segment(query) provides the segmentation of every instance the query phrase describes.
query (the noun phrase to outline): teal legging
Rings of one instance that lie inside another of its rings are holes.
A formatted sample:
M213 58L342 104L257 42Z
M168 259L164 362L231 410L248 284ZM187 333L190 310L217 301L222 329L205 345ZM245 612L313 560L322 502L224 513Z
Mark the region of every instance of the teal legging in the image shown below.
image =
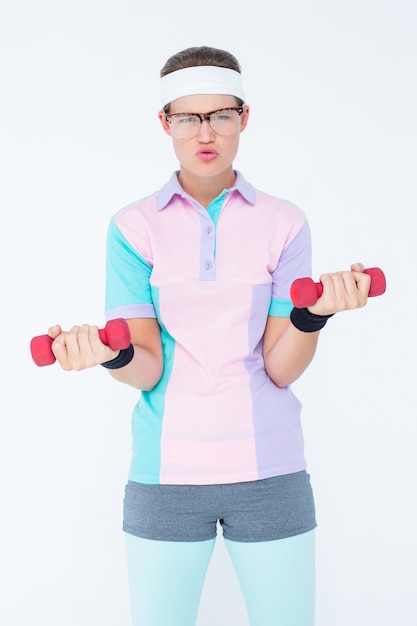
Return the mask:
M314 626L314 530L297 536L275 541L246 543L224 540L238 578L249 617L250 626ZM195 626L205 577L214 546L215 540L196 542L170 542L147 540L126 534L127 553L132 612L133 626Z

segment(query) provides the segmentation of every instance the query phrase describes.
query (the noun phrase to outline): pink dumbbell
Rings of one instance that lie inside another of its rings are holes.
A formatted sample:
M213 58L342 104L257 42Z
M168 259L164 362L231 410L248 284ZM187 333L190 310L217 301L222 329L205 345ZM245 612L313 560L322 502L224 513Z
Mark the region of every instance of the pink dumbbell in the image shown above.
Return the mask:
M323 286L321 282L315 282L310 278L301 278L296 280L291 284L290 294L292 302L296 308L303 308L314 305L323 292ZM377 267L364 270L366 274L370 275L371 279L371 284L369 294L370 297L382 295L386 289L386 280L383 271Z
M113 350L121 350L127 348L130 343L130 333L128 325L125 319L120 318L108 321L104 328L99 330L99 335L102 342L107 345ZM31 354L34 361L38 366L44 366L53 364L56 360L51 348L53 341L48 335L40 335L32 338L30 345Z

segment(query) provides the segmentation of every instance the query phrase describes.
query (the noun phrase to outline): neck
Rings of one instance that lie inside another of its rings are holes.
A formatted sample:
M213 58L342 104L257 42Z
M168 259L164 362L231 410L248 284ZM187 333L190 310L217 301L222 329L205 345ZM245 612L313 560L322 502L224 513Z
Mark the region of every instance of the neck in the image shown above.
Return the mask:
M224 189L228 189L232 187L236 178L235 172L231 169L217 176L209 177L202 177L196 176L189 172L181 169L179 176L179 181L184 191L190 195L202 205L206 208Z

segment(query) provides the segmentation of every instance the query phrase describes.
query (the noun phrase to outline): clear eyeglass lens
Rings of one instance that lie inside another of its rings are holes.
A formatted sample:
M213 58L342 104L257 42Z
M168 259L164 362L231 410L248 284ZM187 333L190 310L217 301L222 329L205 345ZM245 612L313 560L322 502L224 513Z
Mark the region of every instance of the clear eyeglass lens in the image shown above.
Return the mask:
M214 130L219 134L223 135L227 135L236 132L238 126L239 114L237 111L231 110L224 110L216 113L211 116L211 125Z
M170 125L172 133L176 138L187 139L196 136L199 131L201 124L200 118L196 115L176 114L171 119ZM231 134L237 131L239 116L238 111L228 110L221 110L214 113L210 116L210 124L214 131L221 135L226 135Z
M198 133L200 126L200 120L198 116L192 115L179 114L172 117L170 122L171 130L173 134L176 138L184 138L182 139L190 138L194 136Z

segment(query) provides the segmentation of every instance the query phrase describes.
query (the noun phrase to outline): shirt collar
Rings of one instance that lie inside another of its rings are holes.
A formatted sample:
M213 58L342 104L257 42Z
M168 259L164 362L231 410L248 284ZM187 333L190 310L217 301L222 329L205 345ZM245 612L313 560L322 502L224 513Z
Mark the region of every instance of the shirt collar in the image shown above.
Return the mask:
M172 174L172 175L169 181L162 187L158 193L158 211L162 210L167 207L167 206L175 195L177 195L188 198L191 198L183 189L180 184L178 178L178 170ZM236 174L236 179L234 185L226 191L229 192L238 191L246 201L253 205L255 204L255 188L245 179L241 173L237 171Z

